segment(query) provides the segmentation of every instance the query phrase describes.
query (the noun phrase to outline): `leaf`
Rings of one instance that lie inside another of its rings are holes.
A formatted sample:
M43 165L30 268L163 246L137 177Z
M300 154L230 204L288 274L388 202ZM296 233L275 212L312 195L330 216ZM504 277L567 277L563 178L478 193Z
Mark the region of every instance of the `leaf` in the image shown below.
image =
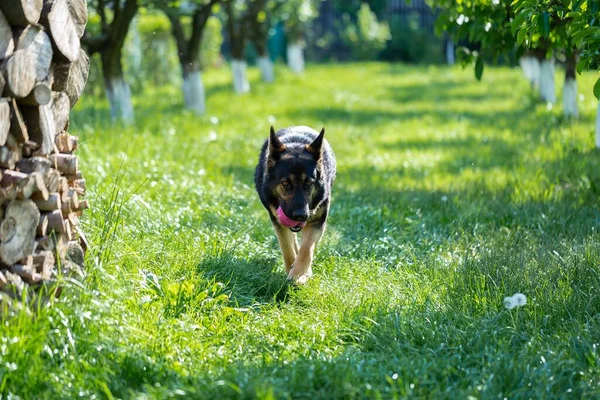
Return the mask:
M590 60L588 59L582 58L577 62L576 69L578 74L579 74L583 73L581 72L588 69Z
M517 36L517 43L518 45L522 45L527 35L527 31L524 29L520 29Z
M550 16L548 12L543 12L542 15L542 19L541 32L544 37L548 37L548 36L550 32Z
M595 97L600 101L600 78L598 78L594 86L593 91Z
M479 55L476 60L475 67L475 76L478 81L480 81L482 77L484 67L483 58L481 55Z
M572 9L575 11L579 11L578 10L580 6L583 2L585 0L578 0L574 2L573 5Z
M511 23L511 32L513 36L515 35L517 31L524 21L526 17L526 13L519 13L514 19Z

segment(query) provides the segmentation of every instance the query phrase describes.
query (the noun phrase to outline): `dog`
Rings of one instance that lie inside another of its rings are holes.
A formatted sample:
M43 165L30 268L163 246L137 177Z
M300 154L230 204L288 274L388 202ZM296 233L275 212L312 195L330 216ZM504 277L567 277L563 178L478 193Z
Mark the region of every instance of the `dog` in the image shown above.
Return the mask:
M312 274L312 264L316 246L324 232L330 207L332 187L336 176L336 160L332 148L324 137L325 132L324 127L320 133L306 126L294 126L275 131L271 125L269 138L263 144L255 174L255 186L261 202L268 212L280 246L288 278L296 284L304 284ZM299 247L295 234L302 231L301 243Z

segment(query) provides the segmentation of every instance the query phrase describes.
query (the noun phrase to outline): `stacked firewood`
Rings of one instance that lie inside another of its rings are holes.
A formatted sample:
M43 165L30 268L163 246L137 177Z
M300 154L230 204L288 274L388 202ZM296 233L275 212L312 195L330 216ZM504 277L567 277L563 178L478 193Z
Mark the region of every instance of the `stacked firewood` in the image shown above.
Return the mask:
M87 246L78 219L89 204L84 198L85 184L80 171L77 157L73 154L78 145L78 139L68 133L70 110L80 97L88 77L89 59L79 44L87 21L87 6L85 0L0 0L0 275L0 298L6 302L34 297L41 289L51 287L59 276L83 277L83 256Z

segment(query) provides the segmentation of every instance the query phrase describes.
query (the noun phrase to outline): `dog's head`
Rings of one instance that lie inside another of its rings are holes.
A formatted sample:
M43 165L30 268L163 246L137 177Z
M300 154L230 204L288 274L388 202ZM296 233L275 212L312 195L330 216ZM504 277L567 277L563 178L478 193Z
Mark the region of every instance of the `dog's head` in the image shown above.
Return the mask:
M267 162L270 188L273 194L278 199L279 204L286 216L296 221L306 221L310 215L310 205L314 204L314 200L322 196L324 192L324 185L322 175L322 152L324 133L324 127L316 138L310 144L294 143L282 143L272 126L268 142L268 151Z

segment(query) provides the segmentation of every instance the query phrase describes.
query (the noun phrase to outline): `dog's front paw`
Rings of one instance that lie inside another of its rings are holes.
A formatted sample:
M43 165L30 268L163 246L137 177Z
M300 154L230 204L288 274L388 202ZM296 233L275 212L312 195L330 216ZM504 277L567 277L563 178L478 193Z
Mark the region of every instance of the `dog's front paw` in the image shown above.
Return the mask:
M300 266L293 265L288 275L288 279L292 281L296 285L303 285L307 283L309 279L312 275L312 270L310 267L306 267L300 268Z

